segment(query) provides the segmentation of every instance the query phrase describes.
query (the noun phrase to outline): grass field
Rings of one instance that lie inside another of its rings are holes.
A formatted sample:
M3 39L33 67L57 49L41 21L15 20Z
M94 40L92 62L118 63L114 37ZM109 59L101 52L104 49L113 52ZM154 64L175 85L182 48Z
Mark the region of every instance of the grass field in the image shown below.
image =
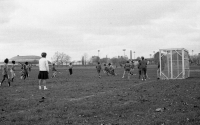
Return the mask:
M66 69L59 69L63 74L58 74L57 78L49 79L47 82L47 86L48 90L38 90L38 81L37 77L38 73L38 69L33 69L30 73L30 77L24 81L19 79L20 75L17 71L17 76L13 83L11 83L11 87L8 87L5 81L0 88L0 125L67 125L71 124L76 125L179 125L196 125L200 124L200 73L196 72L190 73L192 77L184 80L156 80L156 66L153 66L148 69L148 76L151 78L146 81L139 80L137 75L132 76L130 80L122 79L123 68L116 69L117 76L108 76L102 73L102 79L98 78L96 70L93 68L76 68L73 70L74 74L71 77Z

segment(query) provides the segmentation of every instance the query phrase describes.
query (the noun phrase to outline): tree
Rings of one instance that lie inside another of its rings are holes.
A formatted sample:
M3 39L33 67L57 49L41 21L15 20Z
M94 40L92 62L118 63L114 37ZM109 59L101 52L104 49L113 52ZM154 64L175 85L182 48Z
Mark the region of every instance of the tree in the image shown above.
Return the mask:
M63 65L64 63L68 63L70 60L72 58L64 53L62 53L56 52L52 58L51 57L52 63L56 63L58 65Z
M97 64L100 60L101 59L97 56L92 56L90 59L90 64Z
M84 53L84 63L86 66L87 62L88 54L86 53Z
M86 64L84 63L85 61L83 60L85 60L83 55L82 58L82 65Z

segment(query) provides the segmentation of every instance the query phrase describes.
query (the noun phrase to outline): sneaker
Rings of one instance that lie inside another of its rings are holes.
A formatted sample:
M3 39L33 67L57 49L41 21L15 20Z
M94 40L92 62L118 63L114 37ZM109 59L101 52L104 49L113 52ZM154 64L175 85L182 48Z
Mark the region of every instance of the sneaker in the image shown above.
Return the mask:
M143 82L143 79L142 80Z
M40 85L39 87L40 91L42 89Z
M47 90L46 86L44 86L44 90Z
M1 83L0 81L0 85L1 87Z
M121 77L124 78L124 77L125 76Z

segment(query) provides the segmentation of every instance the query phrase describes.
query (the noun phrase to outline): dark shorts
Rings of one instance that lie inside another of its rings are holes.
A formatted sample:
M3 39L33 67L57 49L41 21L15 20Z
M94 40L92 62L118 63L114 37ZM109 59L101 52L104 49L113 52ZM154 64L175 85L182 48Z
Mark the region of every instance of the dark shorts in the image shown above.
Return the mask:
M130 70L130 68L125 68L125 71L129 72Z
M97 69L97 71L99 74L101 70Z
M40 71L38 77L38 79L49 79L48 72L49 71Z

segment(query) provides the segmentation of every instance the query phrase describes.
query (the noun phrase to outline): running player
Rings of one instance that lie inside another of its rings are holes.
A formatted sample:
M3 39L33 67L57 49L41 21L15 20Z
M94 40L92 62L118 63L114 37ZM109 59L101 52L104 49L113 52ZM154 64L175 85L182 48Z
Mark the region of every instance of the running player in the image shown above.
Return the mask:
M0 87L6 78L8 82L8 86L10 86L10 82L8 72L8 65L7 65L9 61L7 58L4 60L5 65L4 63L4 67L3 65L2 70L3 79L0 83Z
M13 82L15 75L15 61L12 61L12 65L13 64L10 70L11 74L11 81Z

